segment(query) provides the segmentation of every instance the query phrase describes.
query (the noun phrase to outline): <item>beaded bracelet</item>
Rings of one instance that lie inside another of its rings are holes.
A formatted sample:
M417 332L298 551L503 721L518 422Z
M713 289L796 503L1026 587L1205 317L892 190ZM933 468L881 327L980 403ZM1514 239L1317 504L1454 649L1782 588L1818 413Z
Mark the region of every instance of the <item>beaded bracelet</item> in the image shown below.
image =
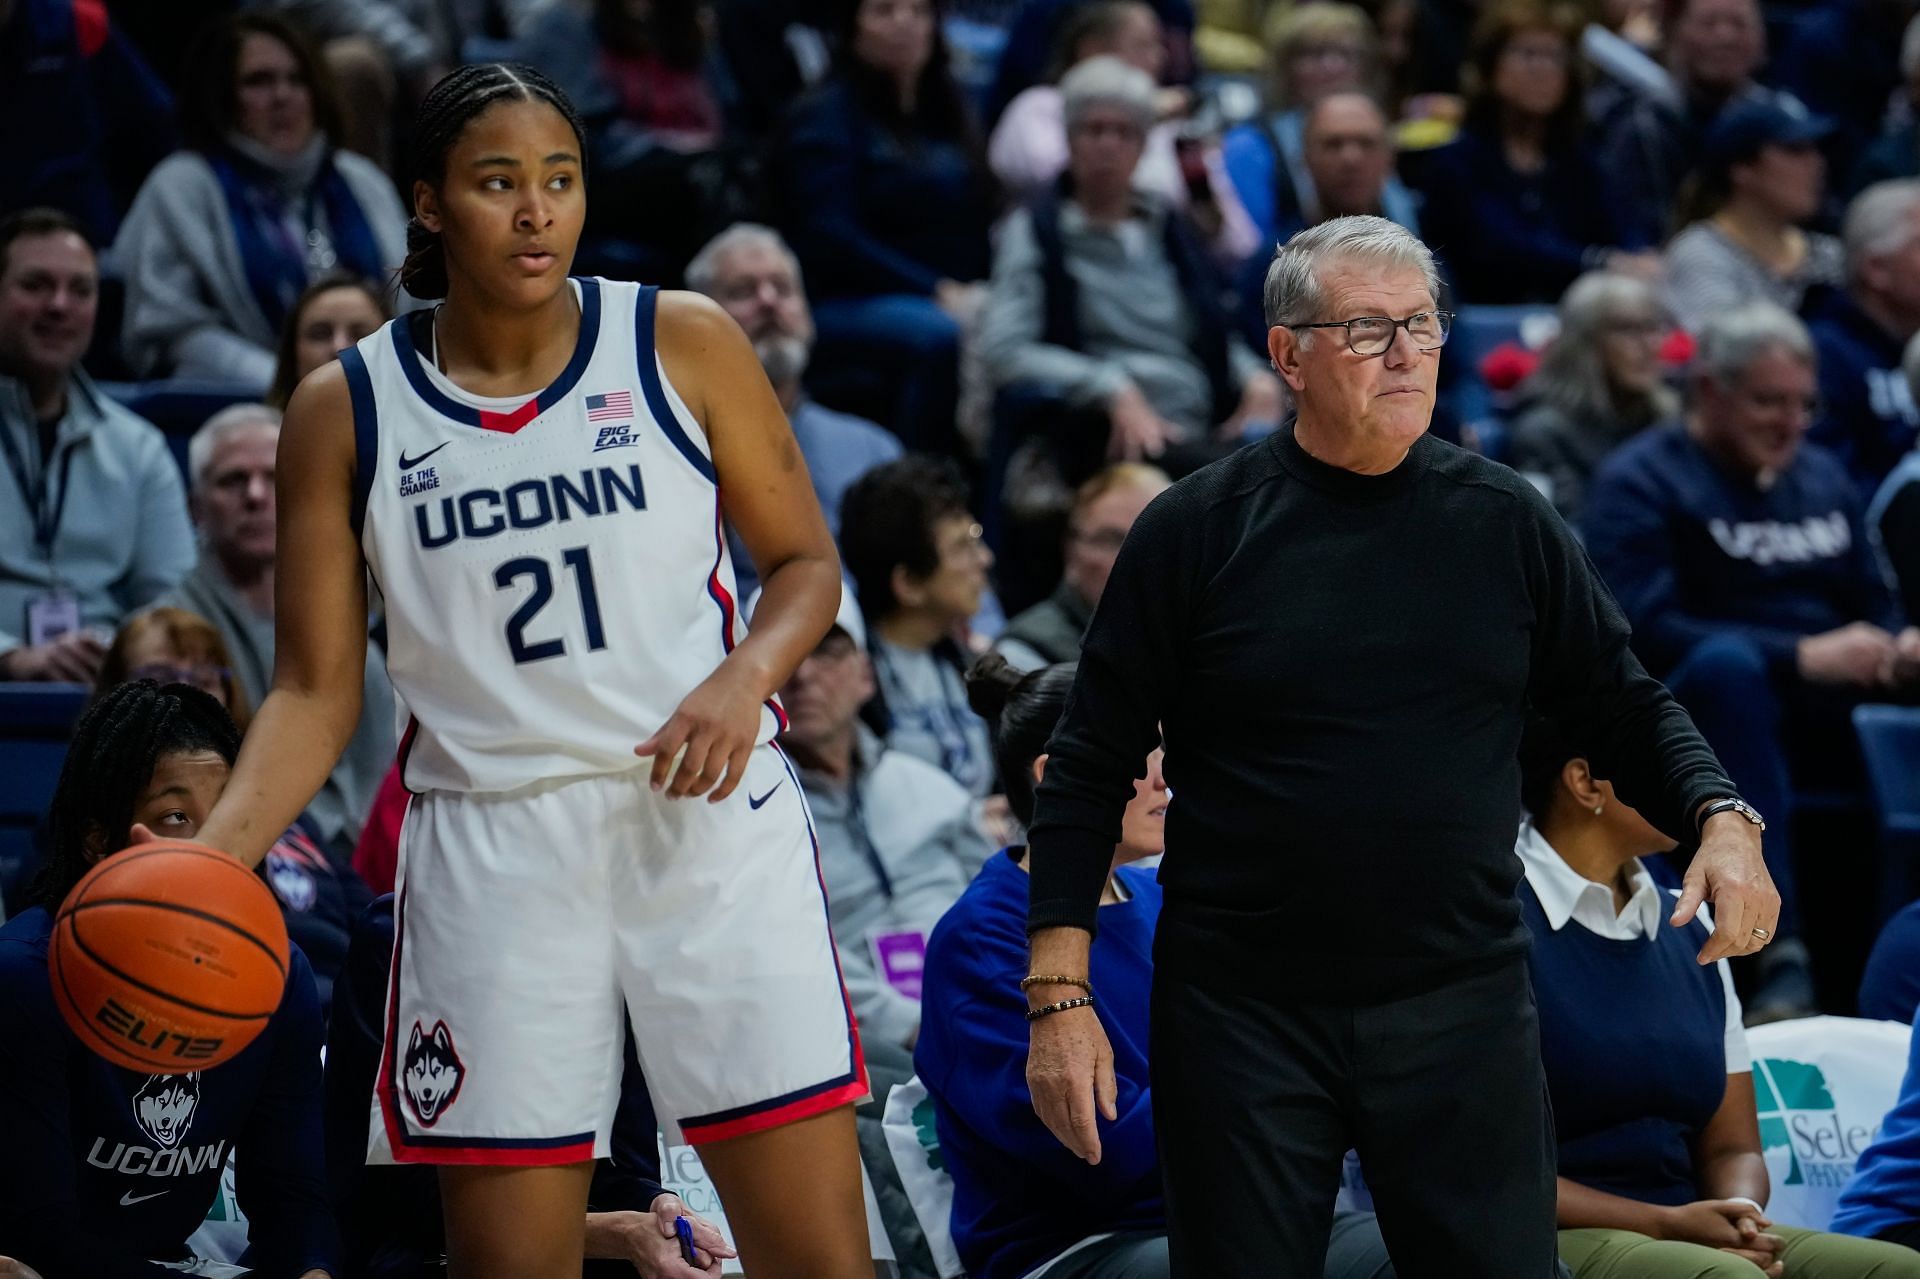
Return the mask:
M1023 993L1037 985L1063 985L1076 987L1083 990L1089 995L1093 995L1093 989L1088 979L1062 975L1033 974L1023 978L1020 983L1020 989Z
M1089 995L1045 1005L1030 1009L1026 1012L1026 1018L1031 1022L1046 1016L1080 1007L1091 1007L1095 1000Z

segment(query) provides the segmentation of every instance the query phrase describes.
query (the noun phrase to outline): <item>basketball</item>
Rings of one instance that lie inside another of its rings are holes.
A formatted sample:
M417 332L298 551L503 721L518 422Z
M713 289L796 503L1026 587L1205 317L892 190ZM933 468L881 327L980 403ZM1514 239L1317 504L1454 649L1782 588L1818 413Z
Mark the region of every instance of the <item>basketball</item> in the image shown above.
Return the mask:
M257 1036L281 1003L289 959L288 935L278 906L264 882L233 858L216 850L182 840L142 844L102 860L79 881L58 912L48 951L54 998L71 1030L93 1051L115 1064L140 1072L175 1074L212 1068L232 1058Z

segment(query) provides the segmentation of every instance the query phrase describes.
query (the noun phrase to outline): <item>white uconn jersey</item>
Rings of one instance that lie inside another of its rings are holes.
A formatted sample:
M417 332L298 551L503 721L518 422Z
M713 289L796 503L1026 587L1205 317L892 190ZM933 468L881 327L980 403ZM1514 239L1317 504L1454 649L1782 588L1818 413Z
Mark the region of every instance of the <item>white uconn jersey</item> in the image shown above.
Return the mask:
M656 289L584 277L574 281L582 313L578 344L569 365L545 391L530 399L492 400L464 393L436 369L422 348L426 313L392 322L341 354L353 402L357 450L355 503L365 555L385 603L388 672L411 719L402 753L404 783L412 790L505 791L547 780L650 766L632 750L665 723L684 696L712 672L745 632L721 521L716 477L704 433L667 380L653 348ZM763 710L759 741L769 741L784 723L776 702Z

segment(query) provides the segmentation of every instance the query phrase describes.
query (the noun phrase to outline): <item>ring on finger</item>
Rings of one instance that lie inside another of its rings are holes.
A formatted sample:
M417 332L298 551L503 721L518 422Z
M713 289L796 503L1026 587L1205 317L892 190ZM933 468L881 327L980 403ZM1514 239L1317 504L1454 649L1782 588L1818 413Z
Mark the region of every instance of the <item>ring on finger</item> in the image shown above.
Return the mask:
M1752 937L1764 944L1771 940L1773 934L1770 930L1760 927L1756 927L1750 930Z

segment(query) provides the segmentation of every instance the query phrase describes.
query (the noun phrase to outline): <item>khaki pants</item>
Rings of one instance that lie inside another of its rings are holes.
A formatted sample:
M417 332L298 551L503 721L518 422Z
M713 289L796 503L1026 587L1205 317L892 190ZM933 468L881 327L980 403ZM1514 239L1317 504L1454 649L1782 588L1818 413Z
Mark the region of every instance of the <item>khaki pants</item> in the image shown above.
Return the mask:
M1572 1229L1559 1231L1560 1254L1577 1279L1754 1279L1762 1272L1745 1259L1701 1245L1655 1239L1628 1231L1605 1229ZM1787 1240L1783 1258L1786 1279L1920 1279L1920 1252L1890 1242L1774 1225L1768 1232Z

